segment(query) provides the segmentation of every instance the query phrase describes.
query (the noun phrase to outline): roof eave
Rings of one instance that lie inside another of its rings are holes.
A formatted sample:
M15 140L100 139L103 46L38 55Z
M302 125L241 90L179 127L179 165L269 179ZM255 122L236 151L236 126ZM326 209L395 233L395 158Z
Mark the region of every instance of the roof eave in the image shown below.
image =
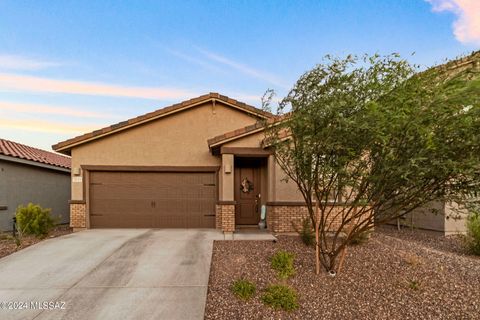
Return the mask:
M264 131L264 127L261 127L256 129L245 133L221 140L211 144L209 144L209 148L212 149L222 145L229 142L237 140L242 138L259 132Z
M241 103L247 107L245 108L229 102L229 98L225 99L220 98L219 94L217 98L211 94L204 99L188 104L186 104L169 112L162 113L156 116L142 120L130 123L127 121L121 122L126 124L122 125L117 124L118 128L106 131L112 128L112 126L103 128L77 137L60 142L52 146L52 150L63 154L70 155L72 148L85 143L102 138L109 135L117 133L121 131L127 130L133 127L147 123L173 114L205 103L210 101L222 103L231 107L250 114L260 118L267 119L274 117L273 115L261 110L250 110L250 107L254 108L243 103ZM78 139L84 135L86 139ZM99 132L98 135L94 132ZM100 133L104 131L104 133ZM90 135L90 137L86 136Z
M0 160L23 164L33 166L51 170L64 172L66 173L70 173L72 169L68 168L59 166L40 162L22 158L0 154Z

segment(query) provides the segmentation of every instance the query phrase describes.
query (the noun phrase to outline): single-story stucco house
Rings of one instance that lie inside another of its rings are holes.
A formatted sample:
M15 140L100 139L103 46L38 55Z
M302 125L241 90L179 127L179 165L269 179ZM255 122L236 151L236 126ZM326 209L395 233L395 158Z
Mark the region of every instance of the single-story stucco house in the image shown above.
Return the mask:
M306 212L302 198L294 183L283 181L284 175L276 164L272 151L261 147L264 136L261 121L273 117L273 115L249 105L216 93L210 93L86 134L59 143L53 146L54 151L72 156L72 198L70 202L70 224L76 230L91 228L215 228L232 233L236 227L259 224L261 207L266 205L268 229L275 232L293 231L290 221L304 216Z
M4 139L0 139L0 231L12 230L13 225L12 220L18 206L27 204L30 202L52 210L52 215L60 218L59 223L69 223L69 211L68 202L70 198L70 158L59 154L42 150Z
M264 134L263 121L275 117L269 113L217 93L211 93L186 101L61 142L53 146L54 150L72 157L72 198L70 202L70 223L74 230L89 228L217 228L229 233L242 226L253 226L259 224L262 205L266 208L268 229L275 233L295 231L291 221L297 223L306 217L307 212L304 201L294 182L284 181L285 175L276 162L272 150L263 146Z

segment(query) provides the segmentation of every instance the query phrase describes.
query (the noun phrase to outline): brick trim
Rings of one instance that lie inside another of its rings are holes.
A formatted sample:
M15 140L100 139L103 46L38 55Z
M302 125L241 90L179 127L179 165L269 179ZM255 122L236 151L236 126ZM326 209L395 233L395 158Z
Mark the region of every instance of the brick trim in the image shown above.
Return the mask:
M269 202L266 202L267 206L306 206L306 203L301 201L273 201Z
M216 203L219 205L235 205L236 203L236 201L227 201L221 200Z
M287 205L280 206L279 204L275 206L267 206L267 228L271 231L277 233L287 233L296 232L295 228L300 229L302 220L309 217L308 212L307 206L295 205L291 206ZM332 231L336 230L339 226L342 218L338 215L337 219L332 222ZM340 211L344 208L341 206L334 206L333 209Z
M86 201L84 200L69 200L69 204L86 204Z
M267 206L306 206L306 203L303 201L270 201L272 202L267 202ZM333 205L334 206L350 206L351 204L352 203L342 202L338 202ZM311 203L313 204L317 203L315 201ZM332 204L329 205L332 206Z
M273 150L266 150L261 148L241 147L221 147L220 150L220 154L233 154L238 156L249 157L268 157L268 156L273 154Z

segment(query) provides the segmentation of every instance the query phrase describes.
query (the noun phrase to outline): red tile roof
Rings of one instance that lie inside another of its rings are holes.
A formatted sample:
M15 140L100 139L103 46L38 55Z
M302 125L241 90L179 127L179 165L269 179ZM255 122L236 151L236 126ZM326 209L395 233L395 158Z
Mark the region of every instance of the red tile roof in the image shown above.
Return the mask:
M53 149L59 152L68 154L72 146L87 142L88 141L99 138L107 134L111 134L121 130L153 120L185 109L209 101L219 101L243 111L254 115L260 118L268 119L274 116L270 113L262 110L218 93L210 93L198 97L175 104L125 121L88 133L60 142L52 146Z
M3 155L21 159L28 160L41 163L59 167L64 168L71 169L71 159L68 157L60 155L55 153L42 150L4 139L0 139L0 155Z

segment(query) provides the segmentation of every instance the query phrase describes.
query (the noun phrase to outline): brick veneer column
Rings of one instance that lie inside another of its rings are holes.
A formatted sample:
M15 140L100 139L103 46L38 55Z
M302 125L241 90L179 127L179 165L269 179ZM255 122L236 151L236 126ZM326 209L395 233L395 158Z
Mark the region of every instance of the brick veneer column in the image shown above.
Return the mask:
M74 232L75 231L77 231L75 229L82 229L86 228L86 204L84 203L71 203L70 206L70 227L74 228Z
M222 229L222 205L217 204L215 207L215 228L218 229Z
M221 207L220 210L221 214L222 230L224 232L231 232L235 231L235 205L218 205Z

